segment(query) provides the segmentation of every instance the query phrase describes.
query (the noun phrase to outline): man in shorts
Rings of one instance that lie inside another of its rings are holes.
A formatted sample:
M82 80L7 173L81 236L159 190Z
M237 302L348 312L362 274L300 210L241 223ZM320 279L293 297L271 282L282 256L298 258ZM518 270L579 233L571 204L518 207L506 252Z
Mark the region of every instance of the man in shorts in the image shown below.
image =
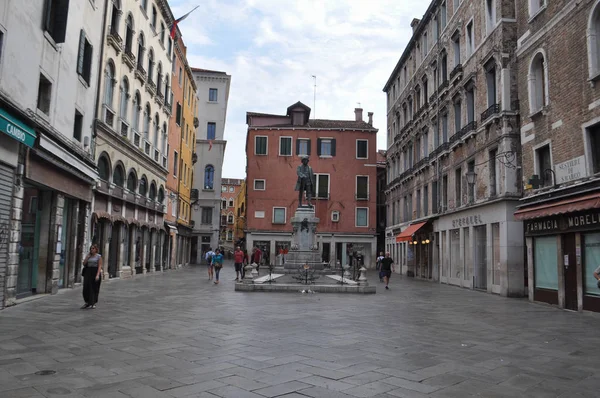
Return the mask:
M212 280L213 276L214 269L212 260L215 254L215 251L214 253L211 246L205 256L205 260L207 261L208 267L208 274L209 280Z
M234 262L236 274L236 278L235 281L241 281L242 279L242 269L245 255L244 254L240 247L238 246L235 251L233 256L234 258Z
M376 270L379 271L379 276L380 282L383 282L383 276L381 272L381 262L384 258L383 252L380 252L380 254L378 258L377 256L376 263Z
M390 252L386 252L386 253L385 257L381 260L381 271L380 271L383 276L383 277L385 284L385 289L389 291L388 283L389 285L389 280L391 276L392 272L395 272L394 262L392 258L390 256Z

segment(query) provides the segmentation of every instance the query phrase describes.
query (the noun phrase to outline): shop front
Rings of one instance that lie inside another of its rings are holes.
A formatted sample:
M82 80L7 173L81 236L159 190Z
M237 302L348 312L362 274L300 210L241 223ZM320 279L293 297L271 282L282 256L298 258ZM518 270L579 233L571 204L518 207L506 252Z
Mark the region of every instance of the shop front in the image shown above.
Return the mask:
M600 312L600 287L594 273L600 265L600 192L561 201L520 209L514 215L523 220L526 239L528 272L530 301L544 302L575 311L587 310Z
M405 274L410 277L415 277L423 279L431 279L433 275L433 248L435 237L433 233L432 223L427 221L409 225L406 229L397 235L395 239L396 243L403 243L403 247L404 260L398 264L406 269L400 269L399 272Z
M434 266L434 279L449 284L512 297L522 297L525 293L525 281L523 235L522 222L515 220L514 214L516 202L502 201L483 206L475 207L441 216L434 222L433 229L435 236L435 247L438 252L439 266Z

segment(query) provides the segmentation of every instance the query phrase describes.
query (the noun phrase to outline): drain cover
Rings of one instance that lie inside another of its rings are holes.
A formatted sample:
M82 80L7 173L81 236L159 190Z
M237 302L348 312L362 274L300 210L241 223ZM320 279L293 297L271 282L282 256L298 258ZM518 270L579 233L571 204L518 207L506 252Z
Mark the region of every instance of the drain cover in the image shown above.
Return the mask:
M52 375L56 373L56 371L52 370L43 370L41 371L35 372L36 375L44 376L47 375Z

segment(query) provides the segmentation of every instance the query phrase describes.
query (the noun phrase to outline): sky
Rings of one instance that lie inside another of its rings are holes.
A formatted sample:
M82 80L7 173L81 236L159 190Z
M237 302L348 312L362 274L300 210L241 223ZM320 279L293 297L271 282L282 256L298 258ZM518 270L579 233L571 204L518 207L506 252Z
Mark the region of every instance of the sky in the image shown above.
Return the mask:
M287 107L299 100L312 108L311 118L327 119L353 120L355 107L362 107L365 120L368 112L374 112L373 124L378 130L378 149L386 149L386 96L382 90L412 34L411 22L413 18L421 18L430 3L426 0L169 0L175 19L197 6L201 6L179 25L187 50L188 61L192 67L223 71L232 76L225 129L226 150L222 178L245 178L246 112L285 114ZM313 75L316 76L316 103L313 105L314 89Z

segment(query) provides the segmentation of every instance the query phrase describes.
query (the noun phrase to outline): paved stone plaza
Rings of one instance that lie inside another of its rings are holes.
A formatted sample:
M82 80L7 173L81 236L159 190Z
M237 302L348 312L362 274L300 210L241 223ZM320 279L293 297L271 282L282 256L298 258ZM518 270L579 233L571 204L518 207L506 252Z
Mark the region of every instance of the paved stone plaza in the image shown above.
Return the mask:
M312 397L327 398L350 397L597 397L600 393L600 314L567 312L523 300L506 298L394 276L389 292L370 274L371 281L377 284L377 295L359 295L280 293L234 293L232 265L227 263L218 286L207 281L205 267L194 267L130 280L112 281L103 285L97 310L81 310L81 289L63 290L57 295L23 303L0 312L0 397L234 397ZM52 375L35 375L42 370L57 371Z

